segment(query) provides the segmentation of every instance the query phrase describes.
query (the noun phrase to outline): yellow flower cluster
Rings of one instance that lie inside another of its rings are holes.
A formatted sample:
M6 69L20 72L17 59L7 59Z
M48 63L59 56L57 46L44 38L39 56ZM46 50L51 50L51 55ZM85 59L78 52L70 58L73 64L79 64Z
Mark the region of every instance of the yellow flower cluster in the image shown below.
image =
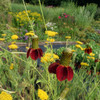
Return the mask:
M75 52L77 50L72 50L72 52Z
M84 66L88 66L90 65L84 62L81 62L81 65Z
M14 64L12 63L11 63L10 67L11 71L14 67L13 68Z
M64 38L68 39L71 39L71 36L67 36Z
M54 42L56 40L54 39L47 38L47 41L50 42Z
M26 47L27 51L29 48L30 47Z
M76 48L81 48L79 49L84 50L84 48L83 48L79 45L75 45Z
M6 39L4 38L0 38L0 41L4 41Z
M19 38L18 37L17 35L13 35L12 34L11 39L15 40Z
M38 13L37 12L31 12L29 9L27 12L26 11L18 12L18 13L8 13L15 17L17 22L19 22L20 26L23 26L25 24L29 23L29 19L35 22L42 21L42 18L41 15ZM28 16L27 16L28 13ZM29 17L28 17L29 16Z
M95 57L91 57L87 56L88 59L93 59L94 61Z
M34 35L33 31L31 31L25 34L27 36L33 36Z
M57 34L59 33L52 31L45 31L45 35L46 34L51 37L53 37Z
M17 49L19 47L15 44L12 44L7 47L10 49Z
M7 34L2 34L3 37L7 36L5 35Z
M78 41L75 42L81 45L84 44L82 42Z
M38 97L42 100L47 100L48 98L48 96L46 92L41 89L38 89Z
M2 91L0 95L0 100L12 100L12 96L9 94L3 91Z
M91 56L95 56L95 54L93 53L88 54Z
M51 62L56 61L54 60L59 59L59 56L55 54L48 53L44 53L46 54L42 57L41 56L41 61L42 63Z

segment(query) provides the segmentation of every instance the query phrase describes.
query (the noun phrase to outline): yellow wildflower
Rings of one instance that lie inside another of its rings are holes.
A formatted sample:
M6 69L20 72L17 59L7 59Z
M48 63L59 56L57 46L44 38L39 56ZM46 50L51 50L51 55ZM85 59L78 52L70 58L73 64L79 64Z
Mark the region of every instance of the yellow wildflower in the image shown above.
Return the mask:
M27 36L33 36L34 35L33 31L31 31L25 34Z
M47 57L41 57L41 62L43 63L48 62L48 61Z
M48 96L46 92L41 89L38 89L38 97L42 100L47 100L48 98Z
M52 42L54 42L56 40L54 39L47 38L47 41Z
M72 52L75 52L77 50L72 50Z
M71 39L71 36L67 36L64 38L68 39Z
M95 54L93 53L88 54L91 56L95 56Z
M30 47L26 47L27 51L29 48Z
M75 42L81 45L84 44L82 42L78 41Z
M88 59L93 59L94 61L95 57L91 57L87 56Z
M8 46L10 50L11 49L17 49L19 47L15 44L12 44Z
M59 59L59 56L55 54L53 54L53 58L55 59Z
M17 35L13 35L12 34L11 39L18 39L18 36Z
M60 59L59 58L56 54L46 53L45 54L42 58L41 56L41 61L42 63L51 62L55 61L56 59Z
M6 34L2 34L2 36L6 36Z
M0 38L0 41L4 41L6 39L4 38Z
M54 60L54 58L52 58L51 57L50 62L53 62Z
M84 51L86 48L83 48Z
M3 91L2 91L0 95L0 100L12 100L12 96L9 94Z
M56 35L57 34L59 33L52 31L45 31L45 35L46 33L47 35L52 37Z
M81 62L81 65L84 66L88 66L90 65L84 62Z
M75 45L75 47L80 48L82 47L79 45Z
M12 63L11 63L10 67L11 71L14 67L13 68L14 64Z
M75 47L80 48L82 50L84 50L84 48L83 48L79 45L75 45Z
M81 47L80 49L83 50L85 49Z
M54 39L50 39L50 42L54 42L56 40Z

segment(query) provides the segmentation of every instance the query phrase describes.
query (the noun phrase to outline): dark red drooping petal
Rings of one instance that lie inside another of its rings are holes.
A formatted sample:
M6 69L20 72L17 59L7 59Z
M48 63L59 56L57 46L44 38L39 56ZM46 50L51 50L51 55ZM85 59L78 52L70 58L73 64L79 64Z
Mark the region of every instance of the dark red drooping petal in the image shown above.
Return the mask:
M37 60L38 58L38 50L36 49L31 49L30 54L30 56L33 60Z
M43 55L43 52L41 48L38 48L38 56L40 59Z
M67 68L67 80L70 81L73 79L73 71L71 67L69 65Z
M65 80L67 77L67 68L61 65L57 67L56 71L56 75L58 80L61 81Z
M85 49L85 53L91 54L90 53L92 52L92 48L90 47Z
M30 52L32 48L29 48L27 52L27 59L29 57L30 53Z
M48 70L51 74L52 73L56 74L56 70L59 65L59 63L55 63L57 62L53 63L49 66Z
M96 59L95 62L98 62L100 60Z

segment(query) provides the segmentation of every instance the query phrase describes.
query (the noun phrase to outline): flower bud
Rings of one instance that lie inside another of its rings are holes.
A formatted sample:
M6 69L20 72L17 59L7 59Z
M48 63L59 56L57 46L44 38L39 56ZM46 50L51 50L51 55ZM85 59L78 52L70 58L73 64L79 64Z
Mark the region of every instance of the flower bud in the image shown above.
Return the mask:
M63 52L60 60L60 64L65 65L63 66L68 66L70 62L72 55L72 50L70 48L66 48Z

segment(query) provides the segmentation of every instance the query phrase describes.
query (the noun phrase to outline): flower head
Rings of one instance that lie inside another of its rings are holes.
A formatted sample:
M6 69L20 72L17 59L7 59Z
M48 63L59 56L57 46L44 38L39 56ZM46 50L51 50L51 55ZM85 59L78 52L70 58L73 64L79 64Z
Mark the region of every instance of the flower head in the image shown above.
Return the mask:
M32 48L29 48L27 52L27 58L30 56L33 60L37 60L37 59L42 57L43 56L43 52L41 48L39 48L38 43L38 36L35 35L32 39Z
M57 62L53 63L49 66L48 70L51 74L52 73L56 74L58 80L61 81L65 80L66 78L69 82L70 81L73 79L73 71L71 67L69 66L64 66L59 63L55 63Z
M67 36L64 38L68 39L71 39L71 36Z
M95 62L100 62L100 60L99 59L95 59Z
M4 41L6 39L4 38L0 38L0 41Z
M69 17L67 16L69 15L65 15L65 18Z
M1 35L5 37L6 35L7 34L3 34Z
M33 31L31 31L25 34L27 36L34 36L34 35Z
M79 45L75 45L76 48L81 48L79 49L84 50L84 48L83 48Z
M75 52L77 50L72 50L72 52Z
M89 53L88 54L92 53L92 48L90 47L86 48L85 49L85 53Z
M75 42L81 45L84 44L82 42L78 41Z
M0 100L12 100L12 96L9 94L3 91L2 91L0 95Z
M59 33L52 31L45 31L45 35L46 34L49 36L53 37L57 34Z
M13 68L14 64L12 63L11 63L10 67L11 71L14 67Z
M8 46L10 50L11 49L17 49L19 47L15 44L12 44Z
M36 49L30 48L29 50L28 48L27 54L27 58L30 56L33 60L37 60L37 59L42 57L43 56L43 52L41 48Z
M66 78L69 82L70 81L73 79L73 71L71 67L69 65L72 54L72 50L70 48L66 48L63 52L61 58L59 62L55 62L50 65L48 69L49 72L52 73L56 74L58 80L61 81L65 80Z
M48 98L48 96L46 92L41 89L38 89L38 97L42 100L47 100Z
M95 54L93 53L88 54L91 56L95 56Z
M57 18L61 19L61 16L60 16Z
M81 66L88 66L90 65L84 62L81 62Z
M50 42L54 42L56 40L52 38L52 39L47 38L47 41Z
M44 53L46 54L42 57L41 58L41 62L44 63L52 62L56 60L57 59L59 59L59 56L55 54L48 53Z
M18 39L18 36L17 35L13 35L12 34L11 39L16 39L14 40Z
M93 59L94 61L95 57L91 57L87 56L88 59Z

